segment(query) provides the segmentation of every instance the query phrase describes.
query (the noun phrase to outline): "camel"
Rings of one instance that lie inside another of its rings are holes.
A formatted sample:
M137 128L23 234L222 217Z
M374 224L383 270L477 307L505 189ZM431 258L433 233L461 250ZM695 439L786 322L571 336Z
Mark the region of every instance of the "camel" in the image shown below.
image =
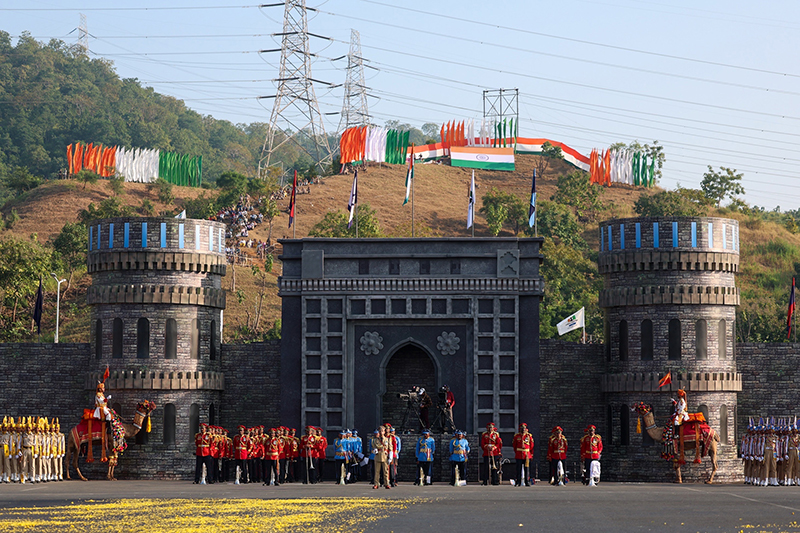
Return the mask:
M632 410L642 417L645 425L645 429L650 437L655 441L661 443L666 427L657 427L651 405L640 403L633 406ZM717 448L720 441L719 434L713 428L709 428L708 448L706 451L712 463L712 470L709 479L704 482L708 484L713 483L714 476L717 470ZM695 450L697 459L694 461L699 464L700 451L696 446L702 446L702 441L698 439L694 441L686 441L684 444L684 451ZM676 458L672 460L676 475L676 483L682 483L681 466L681 462Z
M117 464L119 455L125 448L125 439L135 437L140 431L145 420L156 407L150 400L139 403L132 423L119 422L124 430L124 436L111 436L105 439L107 449L102 451L108 453L108 470L106 479L115 481L114 471ZM93 431L91 436L87 436L84 422L71 429L68 434L66 450L66 478L70 480L70 463L74 467L80 479L84 481L88 481L81 472L78 466L78 458L81 444L86 443L90 448L95 441L102 442L97 432ZM95 423L98 430L100 423L98 419Z

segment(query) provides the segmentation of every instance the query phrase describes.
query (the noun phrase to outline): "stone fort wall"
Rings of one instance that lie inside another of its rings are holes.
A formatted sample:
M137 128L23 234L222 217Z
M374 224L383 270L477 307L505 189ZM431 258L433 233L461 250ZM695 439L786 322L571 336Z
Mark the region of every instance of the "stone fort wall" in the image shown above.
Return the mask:
M132 399L119 406L124 419L131 419L136 401L150 399L159 405L151 418L152 432L145 443L132 438L116 472L126 478L190 478L194 467L192 435L190 424L192 403L200 407L200 421L209 421L209 405L215 403L215 423L231 429L237 424L270 426L279 424L280 392L280 341L239 345L222 345L221 367L225 381L224 391L219 393L195 389L143 388L128 392ZM658 459L659 450L636 432L636 418L632 415L628 422L628 445L621 445L622 429L619 409L613 409L609 427L608 407L600 386L605 374L604 346L576 344L544 339L541 343L541 377L542 403L540 419L542 431L535 442L539 477L547 477L546 442L551 427L561 425L570 443L568 469L574 471L579 460L579 441L587 424L596 424L607 448L603 463L604 479L634 479L645 474L651 479L661 476L666 481L672 481L669 463ZM93 388L88 386L85 375L93 368L89 343L32 344L0 344L0 415L58 417L65 432L77 422L83 410L93 405ZM736 344L737 365L742 377L742 391L738 393L738 404L731 407L727 446L735 450L749 416L779 416L800 414L800 344ZM656 415L662 418L668 414L670 392L642 392L613 397L618 405L655 397ZM176 406L176 444L163 445L164 407L168 402ZM112 405L118 402L119 389L134 371L115 368L109 382ZM702 392L689 392L690 409L696 410L702 402L711 410L718 409L713 395L706 399ZM81 464L81 469L96 479L104 475L105 467L98 462L91 465ZM170 380L169 375L148 387L171 387L178 373ZM701 468L688 468L690 479L708 471L706 460ZM647 460L648 472L641 472L642 459ZM359 428L364 436L372 428ZM509 435L503 435L505 444L510 445ZM511 450L506 448L505 457L512 457ZM404 457L404 463L413 461L409 455ZM635 457L639 466L630 468Z

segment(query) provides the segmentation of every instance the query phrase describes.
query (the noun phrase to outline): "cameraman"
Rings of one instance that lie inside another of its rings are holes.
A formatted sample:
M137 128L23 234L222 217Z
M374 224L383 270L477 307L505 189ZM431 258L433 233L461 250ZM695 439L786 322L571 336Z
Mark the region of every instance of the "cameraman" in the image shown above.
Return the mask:
M445 408L445 412L447 415L446 425L448 426L448 429L455 428L453 417L453 407L455 404L455 398L448 385L443 385L440 390L440 406L441 404L441 400L444 399Z
M426 392L425 388L419 388L418 392L420 401L420 407L419 411L420 413L420 419L423 425L422 429L425 430L430 428L429 415L429 409L432 405L432 400L428 393Z

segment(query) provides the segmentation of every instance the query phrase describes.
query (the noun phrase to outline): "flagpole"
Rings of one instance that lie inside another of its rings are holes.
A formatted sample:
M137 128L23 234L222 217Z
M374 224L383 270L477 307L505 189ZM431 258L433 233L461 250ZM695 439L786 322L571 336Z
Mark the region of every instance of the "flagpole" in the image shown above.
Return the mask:
M414 184L415 178L414 180L412 176L411 183L411 195L412 227L412 238L416 237L415 236L415 220L414 197ZM413 169L414 160L413 162L414 154L413 149L415 144L411 143L411 164Z
M358 203L356 199L355 210L355 222L356 236L356 240L358 237Z

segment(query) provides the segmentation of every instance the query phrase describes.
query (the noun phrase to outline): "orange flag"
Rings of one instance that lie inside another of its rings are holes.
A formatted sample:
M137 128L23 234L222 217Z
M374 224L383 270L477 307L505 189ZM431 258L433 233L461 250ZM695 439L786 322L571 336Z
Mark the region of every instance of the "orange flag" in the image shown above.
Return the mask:
M74 166L72 150L73 146L72 144L69 144L67 148L67 149L68 171L70 175L73 174L73 170Z
M75 173L79 173L82 169L83 157L83 145L79 143L76 143L75 153L74 158L74 165L73 163Z
M670 370L659 382L658 388L660 388L664 386L672 383L671 372Z

